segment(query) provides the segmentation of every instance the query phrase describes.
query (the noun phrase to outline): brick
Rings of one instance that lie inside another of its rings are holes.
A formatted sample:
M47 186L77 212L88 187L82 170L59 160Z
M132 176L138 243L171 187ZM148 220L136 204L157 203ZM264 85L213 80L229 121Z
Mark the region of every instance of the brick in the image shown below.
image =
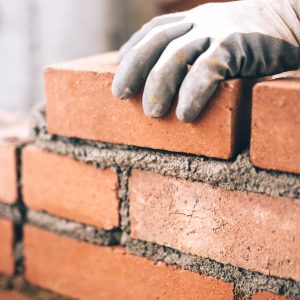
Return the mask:
M54 215L109 230L119 225L118 205L118 181L116 173L111 169L98 169L95 167L68 157L44 151L34 146L30 145L24 149L22 162L23 174L23 192L24 202L31 208L35 210L42 210Z
M269 292L263 291L265 292L260 292L252 296L252 300L290 300L293 299L285 296L283 296L277 295Z
M188 271L176 269L161 263L155 263L149 260L125 253L123 248L100 247L53 234L31 226L26 226L25 231L26 277L29 281L40 286L71 297L90 300L95 299L183 299L232 299L233 293L233 285L213 278L204 276Z
M13 230L13 226L11 222L5 219L0 219L0 268L0 272L4 273L7 275L13 275L14 271L14 265L13 246L14 237Z
M30 300L29 298L16 292L12 291L0 291L0 300Z
M11 204L15 203L17 200L17 191L18 187L17 178L17 156L16 151L18 145L16 141L12 140L0 140L0 201L5 202Z
M45 82L47 101L47 120L49 133L58 135L121 144L125 144L180 152L184 152L227 159L231 157L243 147L248 141L249 110L251 85L249 81L232 80L223 82L219 90L211 100L198 120L192 124L183 124L175 116L175 104L169 114L163 118L155 119L147 117L143 114L140 95L133 99L126 101L121 101L114 98L111 93L111 84L116 70L115 53L110 53L50 66L45 70Z
M28 118L18 114L12 113L8 113L0 112L0 201L10 204L14 204L17 200L18 195L17 194L18 185L17 180L17 148L23 143L28 140L29 133Z
M129 180L129 194L131 225L131 235L135 238L172 247L188 253L245 268L276 276L291 278L300 280L300 200L294 200L283 198L274 198L263 195L238 191L231 191L219 188L215 188L207 184L182 180L142 171L134 170Z
M300 117L299 113L300 109L300 83L299 78L285 78L257 84L254 89L253 99L252 116L251 147L250 153L252 162L257 166L262 168L296 173L300 173Z

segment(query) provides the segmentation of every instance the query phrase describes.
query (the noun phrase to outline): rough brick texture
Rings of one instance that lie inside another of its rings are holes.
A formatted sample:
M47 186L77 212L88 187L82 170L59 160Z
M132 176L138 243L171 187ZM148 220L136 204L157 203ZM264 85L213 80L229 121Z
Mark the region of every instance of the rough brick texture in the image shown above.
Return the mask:
M41 150L34 146L30 145L24 149L22 162L23 170L23 195L25 203L31 208L37 210L42 210L55 215L83 223L100 227L104 229L111 229L119 225L118 206L118 181L116 173L111 169L98 169L93 166L74 160L70 158Z
M16 292L12 291L0 291L0 300L30 300L29 298Z
M183 251L236 266L258 271L268 274L300 280L300 200L294 200L282 198L274 198L258 194L235 191L230 191L213 187L207 184L186 181L142 171L134 170L129 180L129 195L132 236L139 239L173 247Z
M276 295L272 293L268 292L260 292L252 296L252 300L291 300L293 299L288 297Z
M274 293L266 292L260 292L252 296L252 300L291 300L293 299L288 297L272 294Z
M144 258L125 254L123 249L119 248L98 247L93 245L63 237L26 225L25 232L26 278L31 282L45 288L50 289L62 294L82 299L157 299L233 299L233 288L232 284L191 272L173 268L160 263L156 264Z
M11 222L5 219L0 219L0 272L4 273L8 275L12 275L14 272L14 266L13 247L14 236L13 233L13 226Z
M175 108L165 117L160 119L152 119L144 116L141 105L141 95L127 101L120 101L114 98L111 93L111 84L116 68L114 52L106 54L51 66L46 69L45 76L47 103L47 119L49 132L57 135L131 145L181 152L185 152L226 159L231 157L247 143L248 138L249 96L249 91L251 87L250 81L234 80L223 82L222 86L209 103L199 119L194 124L184 124L177 120L174 112Z
M300 173L300 113L299 115L300 107L300 79L284 78L258 84L254 89L252 113L251 151L251 160L257 166L263 168L298 173Z
M5 202L11 204L15 203L17 200L17 161L16 152L17 142L14 140L0 140L0 201Z

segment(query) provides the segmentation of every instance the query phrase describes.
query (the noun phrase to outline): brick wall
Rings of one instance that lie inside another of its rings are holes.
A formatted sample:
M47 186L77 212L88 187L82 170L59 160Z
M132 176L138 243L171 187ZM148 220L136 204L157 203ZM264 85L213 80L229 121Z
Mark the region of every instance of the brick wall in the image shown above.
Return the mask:
M17 291L17 297L25 296L34 299L260 299L300 299L300 162L298 158L300 121L296 99L300 96L298 72L282 78L257 83L247 80L225 81L210 103L195 124L181 124L171 111L165 118L152 120L143 115L139 96L134 99L121 102L111 96L110 87L115 69L114 54L110 54L49 66L45 72L47 107L36 110L32 124L33 141L16 139L3 142L0 146L0 224L0 289Z

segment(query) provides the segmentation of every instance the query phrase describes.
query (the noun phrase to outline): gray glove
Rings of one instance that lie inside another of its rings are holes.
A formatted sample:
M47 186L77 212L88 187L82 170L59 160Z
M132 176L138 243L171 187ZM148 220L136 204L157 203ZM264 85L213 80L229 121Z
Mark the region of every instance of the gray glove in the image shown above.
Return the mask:
M159 117L164 115L169 109L179 88L179 99L176 111L177 117L184 122L191 122L195 120L217 88L221 80L230 78L243 77L265 76L299 68L300 64L300 0L245 0L236 2L204 4L188 11L156 17L146 24L123 45L119 52L120 64L113 81L112 90L115 96L122 99L128 98L136 94L145 83L143 98L143 108L146 115L152 117ZM188 64L192 66L188 73Z

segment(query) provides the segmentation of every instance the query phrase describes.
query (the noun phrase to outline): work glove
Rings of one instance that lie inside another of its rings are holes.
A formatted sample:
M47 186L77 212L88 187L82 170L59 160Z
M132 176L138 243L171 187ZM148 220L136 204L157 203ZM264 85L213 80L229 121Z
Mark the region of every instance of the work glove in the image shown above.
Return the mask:
M125 99L133 96L145 85L143 96L143 108L146 115L152 117L161 117L168 111L179 88L179 96L176 114L179 119L184 122L193 122L203 109L209 99L216 90L221 80L240 77L253 77L270 75L299 68L300 62L300 0L245 0L223 3L213 3L201 5L188 11L160 16L153 19L132 36L127 43L122 46L119 52L120 64L113 80L112 91L115 96L121 99Z

